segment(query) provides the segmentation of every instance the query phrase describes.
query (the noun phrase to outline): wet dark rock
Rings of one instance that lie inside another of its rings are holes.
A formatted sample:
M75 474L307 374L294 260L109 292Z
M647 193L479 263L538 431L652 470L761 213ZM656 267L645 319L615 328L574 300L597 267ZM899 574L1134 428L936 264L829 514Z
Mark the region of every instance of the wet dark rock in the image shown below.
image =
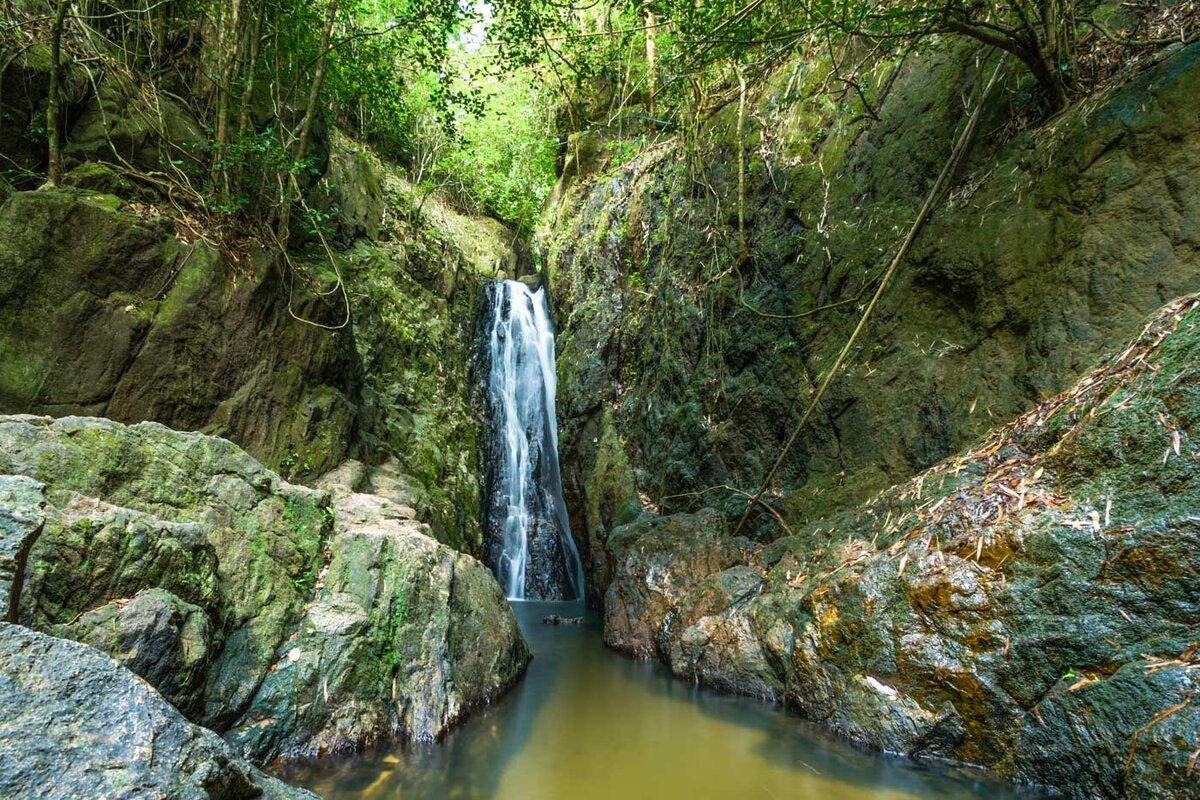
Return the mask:
M76 621L54 628L55 635L79 641L107 654L155 687L172 705L189 717L196 716L203 707L204 684L212 649L213 626L204 610L162 589L152 588L141 591L132 598L113 601L85 613Z
M548 625L582 625L585 621L585 617L564 617L556 614L552 614L543 618L542 623Z
M156 800L167 797L183 800L315 799L308 791L293 788L265 775L241 757L215 733L188 722L148 684L106 656L84 644L56 638L16 625L0 623L0 795L9 798L120 798L124 800Z
M549 600L574 600L570 589L572 577L567 570L568 556L563 545L563 537L571 534L560 531L554 519L539 517L530 521L528 536L528 545L529 562L526 575L526 597L530 599Z
M560 511L561 480L558 472L557 453L549 446L555 435L547 418L535 422L541 429L524 431L530 442L530 472L524 500L528 514L524 598L550 601L578 599L572 589L577 577L571 573L577 559L567 542L574 540ZM503 283L493 283L487 288L485 302L476 333L476 370L485 402L487 425L480 451L486 461L482 490L484 513L484 560L498 577L502 576L502 559L509 508L509 487L505 485L505 450L504 433L507 423L502 405L493 398L489 381L492 366L489 348L491 324L498 302L504 320L510 316L511 299ZM521 280L532 289L540 286L541 278L531 277Z

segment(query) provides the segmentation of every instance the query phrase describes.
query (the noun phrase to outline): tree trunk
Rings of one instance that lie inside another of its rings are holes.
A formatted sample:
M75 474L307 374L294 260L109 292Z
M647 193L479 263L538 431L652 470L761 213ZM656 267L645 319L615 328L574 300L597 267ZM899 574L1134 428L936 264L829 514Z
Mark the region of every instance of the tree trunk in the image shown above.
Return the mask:
M738 66L737 75L739 83L739 100L737 126L738 178L737 214L739 246L739 263L744 263L749 258L745 225L745 184L746 162L745 134L746 98L747 86L743 67Z
M1070 4L1057 0L1041 0L1042 39L1038 50L1045 75L1038 80L1049 95L1057 111L1069 104L1067 86L1068 75L1073 59L1075 45L1073 21L1070 17Z
M1055 113L1064 109L1071 103L1065 79L1057 64L1048 53L1040 50L1030 53L1017 52L1016 54L1029 68L1040 88L1050 108L1051 113Z
M337 12L337 0L329 0L325 22L320 43L319 53L304 115L300 123L296 149L293 162L294 168L300 168L307 154L313 124L319 111L320 94L325 74L330 39ZM299 188L294 169L287 175L287 184L280 213L279 236L285 248L289 231L291 204L299 194Z
M304 115L300 127L296 156L298 162L306 158L313 123L319 111L320 94L325 74L330 41L337 11L337 0L330 0L321 39L319 55Z
M228 168L224 163L229 137L229 128L234 81L237 74L241 41L240 22L242 1L232 0L227 19L223 17L218 49L220 62L219 79L217 90L217 115L215 137L215 157L213 163L216 172L220 174L227 195L228 193Z
M246 84L241 98L239 116L236 132L239 137L244 136L249 128L250 107L255 86L265 13L265 9L260 8L251 34L248 59L246 67Z
M70 0L58 0L51 35L51 61L46 114L46 126L48 145L48 158L47 181L50 187L58 187L62 178L62 171L60 137L62 110L61 105L62 85L61 42Z
M654 35L655 16L652 10L647 9L645 13L645 40L647 87L647 114L651 116L655 115L656 85L656 47Z
M967 20L950 18L944 21L944 31L960 34L1014 55L1028 67L1042 92L1053 114L1070 105L1070 99L1065 78L1054 58L1054 53L1059 51L1057 44L1052 46L1053 51L1046 50L1036 33L1031 30L1025 36L1015 37L1000 33L992 29L978 26ZM1056 42L1062 42L1055 31ZM1056 20L1058 12L1053 12Z

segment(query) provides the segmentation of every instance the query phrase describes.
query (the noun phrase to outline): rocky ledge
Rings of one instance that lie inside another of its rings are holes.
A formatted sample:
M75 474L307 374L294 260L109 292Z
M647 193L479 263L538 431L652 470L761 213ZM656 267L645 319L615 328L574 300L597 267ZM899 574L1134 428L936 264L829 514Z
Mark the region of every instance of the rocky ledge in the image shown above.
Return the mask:
M174 706L185 718L168 722L193 738L200 725L222 735L231 752L258 762L352 749L389 736L435 739L471 708L495 697L519 677L530 657L513 615L489 571L477 561L436 542L404 502L367 492L317 490L291 485L224 439L174 431L151 422L128 426L97 418L9 416L0 418L0 615L21 625L6 627L4 636L34 643L63 669L103 681L127 679L95 674L128 668L154 687L143 702ZM101 750L82 748L68 758L84 762L80 775L109 758ZM22 765L0 758L0 781L18 779ZM25 680L9 659L0 678L9 688ZM53 682L36 687L46 702L61 702ZM112 656L120 669L88 648L58 640L73 639ZM101 709L103 718L121 719L118 708ZM130 764L151 754L132 748ZM24 733L9 728L9 746Z
M1070 390L1017 419L959 457L944 462L852 511L798 528L765 547L730 536L723 517L709 510L665 518L645 517L614 530L608 542L615 575L605 597L606 641L620 650L664 660L676 674L737 691L774 698L858 742L890 752L945 758L988 767L1015 780L1047 785L1069 797L1171 798L1196 795L1200 734L1200 444L1200 299L1190 296L1165 307L1136 339Z

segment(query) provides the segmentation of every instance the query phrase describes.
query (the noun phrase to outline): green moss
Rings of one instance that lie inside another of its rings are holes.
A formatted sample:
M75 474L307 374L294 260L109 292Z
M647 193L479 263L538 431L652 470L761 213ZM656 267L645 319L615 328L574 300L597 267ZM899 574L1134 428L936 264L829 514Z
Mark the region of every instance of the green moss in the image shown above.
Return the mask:
M11 337L0 331L0 406L15 410L25 410L31 408L37 401L40 391L52 368L51 359L35 344L23 338Z
M341 258L340 267L359 306L355 313L355 342L364 370L365 391L360 434L364 460L395 459L414 493L409 502L429 512L434 536L459 550L481 553L475 459L478 420L468 376L473 358L473 325L485 282L468 269L467 255L451 237L452 230L423 225L413 227L403 240L373 244L359 243ZM293 450L300 464L326 446L319 438L315 443L297 445ZM463 282L448 298L437 287L453 273ZM486 242L472 245L487 250Z
M167 325L174 324L186 315L195 311L195 298L204 291L219 274L219 254L203 245L196 245L192 250L179 256L186 260L172 284L171 289L159 308L158 317L160 324Z
M388 620L384 641L384 645L387 651L385 662L389 673L393 673L402 661L402 654L396 645L400 640L400 633L406 619L408 600L408 595L402 578L399 588L391 600L392 608L391 614Z

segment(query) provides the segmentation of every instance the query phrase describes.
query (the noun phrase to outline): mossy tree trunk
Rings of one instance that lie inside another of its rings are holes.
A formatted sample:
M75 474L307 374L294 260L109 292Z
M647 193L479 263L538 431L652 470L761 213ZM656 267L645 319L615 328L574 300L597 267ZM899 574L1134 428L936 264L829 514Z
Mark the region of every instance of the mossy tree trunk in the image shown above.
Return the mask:
M61 52L62 36L71 0L58 0L51 32L51 61L46 114L46 126L48 150L47 184L52 187L56 187L61 183L62 169L60 132L62 125L62 61Z
M242 50L242 0L231 0L227 7L221 8L217 49L219 69L216 97L217 107L215 134L215 157L213 163L213 172L219 176L226 195L229 191L228 166L225 162L229 140L229 129L234 90L234 83L239 71L240 61L239 57Z

